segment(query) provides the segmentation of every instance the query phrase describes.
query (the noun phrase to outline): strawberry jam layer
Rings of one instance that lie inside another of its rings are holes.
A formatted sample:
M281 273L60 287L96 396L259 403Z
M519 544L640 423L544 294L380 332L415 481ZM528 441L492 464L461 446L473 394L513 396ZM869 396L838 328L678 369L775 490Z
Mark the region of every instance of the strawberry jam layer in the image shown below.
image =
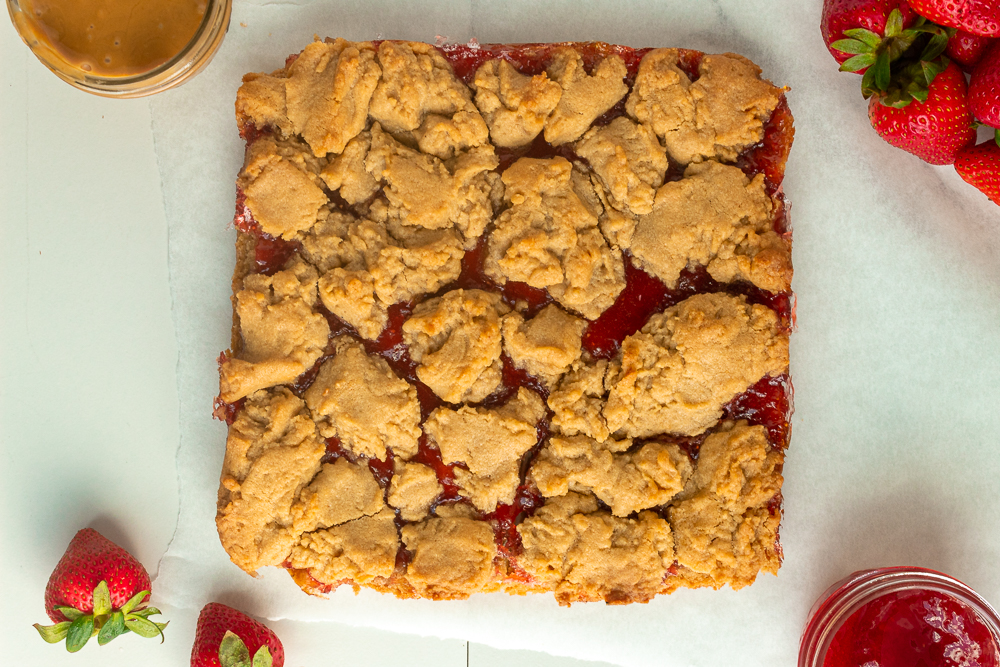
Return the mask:
M794 326L794 301L791 293L768 293L746 283L722 284L711 278L704 266L688 265L673 288L637 267L625 252L625 287L613 305L585 329L582 343L586 352L597 359L611 359L617 354L624 339L640 330L650 317L696 294L720 292L744 296L748 302L774 309L787 332ZM299 397L312 384L322 363L333 355L333 338L346 334L362 342L368 353L383 358L395 373L415 387L421 407L421 423L438 407L449 406L420 381L401 332L416 303L400 303L390 307L387 327L375 341L363 339L351 326L319 305L331 328L331 340L325 355L290 386ZM794 133L791 114L784 96L765 127L763 140L740 155L736 164L750 177L763 173L768 193L776 200L774 228L780 235L791 235L781 185ZM724 406L724 418L766 426L772 447L783 448L788 444L792 394L788 375L764 378ZM523 550L516 526L545 503L543 498L525 476L531 461L549 437L551 412L538 426L538 444L522 459L520 483L513 502L480 517L493 524L498 552L509 559L512 569L505 576L527 582L529 577L517 568L515 559ZM558 44L526 44L522 45L447 45L438 47L461 80L470 84L478 67L494 57L508 60L522 73L533 75L544 72ZM489 232L463 257L460 278L427 299L457 288L484 290L500 294L507 305L531 317L554 301L546 291L516 282L498 284L483 271ZM254 271L270 275L281 269L300 248L300 244L265 235L247 207L243 192L238 190L234 224L240 232L255 237ZM455 480L455 464L444 463L439 450L423 435L412 461L432 467L444 490L434 504L468 503ZM501 387L479 405L489 408L504 404L523 387L547 398L548 390L540 380L519 369L504 355ZM596 43L575 43L589 72L607 55L618 54L627 66L626 82L631 91L642 57L650 50ZM500 174L520 157L545 158L561 157L585 166L586 162L576 155L571 145L551 146L541 135L527 147L497 150ZM391 451L384 461L356 456L334 438L327 440L326 462L345 457L352 461L365 461L381 487L388 488L394 471ZM698 78L702 52L679 49L679 66L693 81ZM696 459L703 436L688 438L666 437ZM599 126L625 114L626 97L596 121ZM240 406L217 402L216 415L231 423ZM272 129L249 126L239 128L248 145ZM333 207L361 216L334 193L326 192ZM397 571L401 571L411 556L401 545L397 558ZM684 169L671 163L666 180L681 179ZM312 590L331 590L302 571L297 576L310 578ZM774 512L780 511L780 493L771 504Z

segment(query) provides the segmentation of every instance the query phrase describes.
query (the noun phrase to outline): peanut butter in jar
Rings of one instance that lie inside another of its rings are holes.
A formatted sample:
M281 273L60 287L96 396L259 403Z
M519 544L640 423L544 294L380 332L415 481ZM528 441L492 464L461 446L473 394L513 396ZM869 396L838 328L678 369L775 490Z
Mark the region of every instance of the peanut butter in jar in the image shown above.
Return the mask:
M232 0L7 0L11 16L22 38L40 60L61 78L89 92L109 96L133 97L152 93L177 85L198 71L209 61L221 42L228 25Z

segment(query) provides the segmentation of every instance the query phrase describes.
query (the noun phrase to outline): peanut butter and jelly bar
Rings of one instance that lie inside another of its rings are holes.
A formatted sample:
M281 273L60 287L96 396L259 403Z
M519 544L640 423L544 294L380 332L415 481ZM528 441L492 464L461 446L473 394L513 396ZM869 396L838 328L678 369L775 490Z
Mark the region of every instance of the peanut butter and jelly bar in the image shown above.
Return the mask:
M220 392L216 412L229 426L216 518L221 541L234 563L251 574L263 566L284 567L307 593L324 593L346 584L414 598L453 599L480 592L552 592L562 605L579 601L642 602L680 587L742 587L779 568L782 467L789 434L788 338L793 318L791 239L781 181L794 130L783 89L772 85L746 57L675 49L636 49L599 43L446 46L390 41L355 43L330 39L311 43L274 73L245 75L236 100L237 123L247 146L237 190L233 345L220 358Z

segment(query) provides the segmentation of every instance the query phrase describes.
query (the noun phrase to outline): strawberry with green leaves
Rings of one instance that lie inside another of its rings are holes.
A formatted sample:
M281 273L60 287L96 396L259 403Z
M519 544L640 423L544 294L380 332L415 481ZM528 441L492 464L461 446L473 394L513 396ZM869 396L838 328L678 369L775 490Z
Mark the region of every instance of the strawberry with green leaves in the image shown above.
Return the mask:
M917 18L905 0L825 0L821 20L821 33L830 53L842 66L841 70L862 73L880 57L885 61L885 65L908 48L917 35L908 30Z
M909 0L911 7L921 16L941 26L961 29L972 34L989 37L1000 37L1000 3L995 0Z
M960 151L955 162L955 169L963 179L981 191L996 204L1000 204L1000 144L1000 132L997 132L997 141L989 141L973 146L969 146Z
M43 639L50 643L59 643L65 639L67 651L79 651L94 635L102 646L123 633L132 632L143 637L161 637L166 624L149 620L149 616L161 613L156 608L145 606L150 593L150 579L145 569L132 555L94 530L86 527L74 536L50 577L45 592L45 610L54 624L49 626L33 625Z
M964 74L954 63L950 63L939 73L930 76L919 62L909 67L905 75L894 81L888 91L872 95L869 101L869 117L872 125L881 137L894 146L916 155L928 163L940 165L953 164L959 151L974 141L976 133L967 97Z
M284 667L284 652L281 642L269 628L237 610L219 603L209 603L202 609L197 622L196 635L191 658L191 667Z

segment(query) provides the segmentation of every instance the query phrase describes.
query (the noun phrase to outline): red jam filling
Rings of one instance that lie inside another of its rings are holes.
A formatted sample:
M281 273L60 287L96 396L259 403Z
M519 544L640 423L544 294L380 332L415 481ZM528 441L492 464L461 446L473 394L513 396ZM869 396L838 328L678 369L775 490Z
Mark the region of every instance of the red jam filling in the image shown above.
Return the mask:
M1000 659L997 643L989 628L972 608L949 595L929 590L913 590L887 594L863 606L848 618L836 633L824 658L823 667L864 667L870 665L881 667L999 667Z
M683 271L676 287L669 289L663 282L635 266L627 253L624 257L626 285L616 302L584 331L583 348L596 358L612 359L626 337L638 331L651 316L695 294L721 292L744 295L750 303L763 304L775 311L787 329L794 324L794 302L791 293L772 294L745 283L721 284L712 279L703 266L690 266ZM773 228L783 235L789 231L781 187L784 166L793 138L792 118L783 95L765 128L763 140L740 155L737 164L749 177L763 172L769 194L778 201ZM416 367L402 338L402 325L414 310L412 302L391 306L388 325L376 341L363 340L352 327L321 307L331 327L331 338L346 334L362 341L368 353L384 358L397 375L416 387L423 419L445 403L417 378ZM791 386L787 374L773 378L766 377L725 406L725 417L766 426L773 447L787 446L791 401ZM447 45L440 48L460 79L470 84L478 67L487 60L500 57L514 63L521 72L532 75L545 71L555 45L528 44L524 45ZM487 242L485 235L463 258L460 277L440 293L459 288L499 292L510 308L520 304L529 318L553 301L547 292L516 281L500 285L486 275L483 268ZM500 504L495 511L482 517L494 525L498 550L512 560L522 551L516 525L544 504L543 498L530 484L519 485L513 504ZM299 244L272 237L262 231L245 204L244 192L238 190L234 224L240 231L255 236L256 271L270 275L279 270L299 248ZM414 461L433 467L444 490L434 504L465 502L455 481L454 464L443 463L440 451L421 436ZM610 53L621 55L627 67L626 83L632 87L642 57L650 50L596 43L576 44L588 71ZM504 404L523 386L547 398L548 391L538 379L514 367L505 354L502 386L482 403L486 408ZM540 136L531 145L518 149L497 149L501 172L520 157L549 158L560 156L572 161L582 161L568 145L553 147ZM354 455L333 438L328 440L325 462L345 457L352 461L365 460L381 486L387 488L394 470L391 452L384 462ZM679 67L695 81L703 53L680 48ZM333 354L333 347L290 387L300 396L314 380L322 363ZM535 454L548 437L550 415L539 424L539 443L522 461L522 477ZM217 401L216 415L231 423L239 406ZM695 459L702 438L673 438ZM625 113L624 99L595 122L605 124ZM249 145L269 129L243 126L240 133ZM397 559L397 570L406 564L410 555L401 547ZM680 179L683 170L672 164L667 179ZM515 566L507 576L528 581L528 577ZM339 197L332 196L330 204L350 209ZM773 512L780 509L780 495L774 499Z

